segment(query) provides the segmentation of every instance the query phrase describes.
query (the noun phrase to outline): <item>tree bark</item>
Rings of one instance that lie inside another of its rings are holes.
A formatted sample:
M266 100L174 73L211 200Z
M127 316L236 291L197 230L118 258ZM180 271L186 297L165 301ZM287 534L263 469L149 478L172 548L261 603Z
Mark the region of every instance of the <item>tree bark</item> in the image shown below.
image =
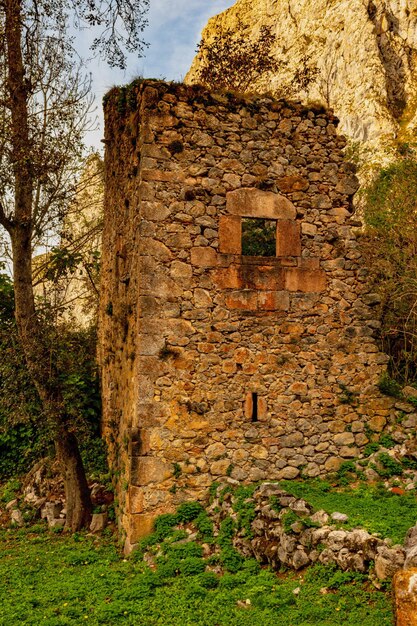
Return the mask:
M14 185L14 214L12 218L0 211L0 223L8 230L12 242L16 323L21 344L27 364L29 373L41 399L45 416L54 434L55 445L64 480L67 512L67 527L74 532L89 523L92 508L90 495L84 470L75 435L70 432L65 421L65 413L60 391L58 373L51 362L47 339L47 329L36 313L32 277L33 188L34 180L31 163L31 143L28 119L29 88L25 76L21 44L22 32L21 0L5 0L5 28L8 69L7 83L10 99Z
M56 441L56 446L57 456L61 471L64 478L66 505L67 514L66 517L66 528L70 531L74 532L84 527L88 527L91 521L92 507L89 488L87 482L78 446L75 435L67 430L66 426L61 426L59 436Z

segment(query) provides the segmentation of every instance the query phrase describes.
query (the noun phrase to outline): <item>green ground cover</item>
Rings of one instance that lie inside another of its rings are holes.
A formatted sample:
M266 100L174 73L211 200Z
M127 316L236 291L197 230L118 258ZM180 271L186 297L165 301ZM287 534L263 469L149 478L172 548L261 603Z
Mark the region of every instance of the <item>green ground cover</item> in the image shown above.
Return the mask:
M371 533L380 533L383 538L391 538L394 543L402 543L408 529L416 524L417 518L417 501L415 491L399 495L388 490L381 484L373 486L364 483L359 485L333 488L329 482L318 479L313 480L295 481L283 481L279 484L287 491L296 497L303 498L317 510L323 509L329 513L337 511L349 516L348 521L342 527L348 529L360 527Z
M227 572L222 576L207 571L201 548L197 543L172 544L180 536L164 539L157 569L152 571L138 556L127 559L121 556L111 537L99 538L84 535L66 536L52 533L42 526L14 530L0 530L0 626L30 625L61 626L86 624L111 626L141 624L145 626L243 626L284 624L288 626L339 626L375 626L391 626L393 622L389 591L376 591L359 573L344 573L331 567L317 566L311 568L302 576L292 573L278 576L269 570L260 569L255 560L244 560L236 573ZM292 593L299 587L299 594Z

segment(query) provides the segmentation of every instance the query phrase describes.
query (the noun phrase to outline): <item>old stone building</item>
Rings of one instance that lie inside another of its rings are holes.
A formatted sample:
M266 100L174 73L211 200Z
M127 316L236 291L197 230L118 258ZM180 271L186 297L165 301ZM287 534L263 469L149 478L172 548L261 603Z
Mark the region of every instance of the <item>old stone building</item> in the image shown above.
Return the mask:
M180 501L205 498L209 485L224 475L243 482L317 475L337 469L342 461L359 455L372 431L380 432L390 419L391 403L376 387L387 360L375 344L374 295L366 293L365 274L357 244L351 200L358 183L343 155L345 140L336 133L337 121L330 112L264 97L239 98L230 94L209 94L198 88L145 80L110 92L106 98L106 188L100 331L105 433L117 482L121 524L126 532L128 547L149 531L156 514L173 510Z

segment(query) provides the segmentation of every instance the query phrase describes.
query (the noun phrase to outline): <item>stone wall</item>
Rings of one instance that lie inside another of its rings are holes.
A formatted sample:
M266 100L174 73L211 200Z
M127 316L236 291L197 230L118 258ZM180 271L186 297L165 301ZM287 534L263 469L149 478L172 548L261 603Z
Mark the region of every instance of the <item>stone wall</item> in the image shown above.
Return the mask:
M105 99L106 188L100 332L105 432L118 485L120 522L131 545L150 530L155 515L174 509L183 500L204 498L210 483L226 475L243 482L319 475L337 469L342 461L359 455L372 431L381 432L390 414L392 401L380 395L376 386L387 359L375 345L374 294L366 294L366 272L361 263L350 200L358 185L351 166L343 158L344 139L336 133L337 120L330 113L264 97L241 99L229 94L207 94L201 88L147 81L111 91ZM244 218L267 218L276 230L276 256L242 256L241 229Z

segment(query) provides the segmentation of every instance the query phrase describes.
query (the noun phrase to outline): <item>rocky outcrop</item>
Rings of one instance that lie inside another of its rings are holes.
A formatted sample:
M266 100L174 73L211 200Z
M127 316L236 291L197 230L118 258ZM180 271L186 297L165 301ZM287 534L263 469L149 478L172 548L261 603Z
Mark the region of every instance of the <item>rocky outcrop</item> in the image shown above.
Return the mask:
M211 19L203 32L203 42L210 42L216 34L237 28L240 23L248 37L256 39L262 26L267 26L276 37L273 53L281 68L272 75L261 75L252 88L258 91L270 91L281 96L288 92L305 102L318 101L333 108L341 123L340 130L354 141L367 141L371 144L383 145L395 138L404 140L417 129L417 6L414 0L302 0L238 0L234 6ZM292 93L297 71L305 63L318 71L309 85ZM204 46L194 61L185 81L191 83L199 81L199 71L204 53Z

